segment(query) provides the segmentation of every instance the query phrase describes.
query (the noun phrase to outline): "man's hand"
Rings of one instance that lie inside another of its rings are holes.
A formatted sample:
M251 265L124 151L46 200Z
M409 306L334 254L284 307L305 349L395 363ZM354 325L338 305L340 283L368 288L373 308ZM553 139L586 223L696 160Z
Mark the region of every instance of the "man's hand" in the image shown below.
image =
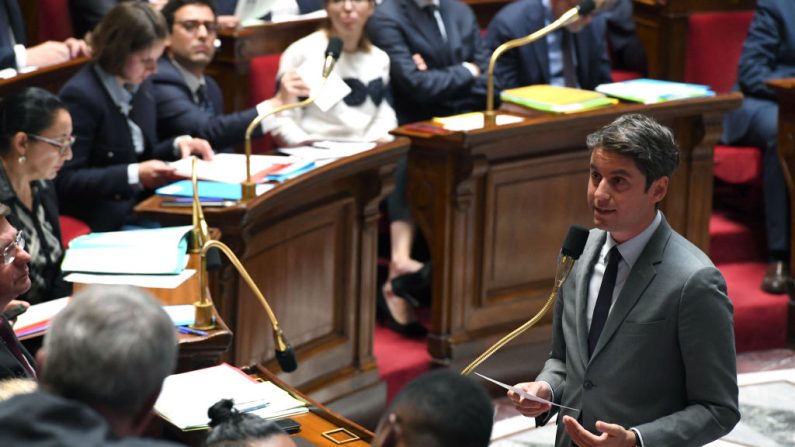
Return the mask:
M600 421L596 421L596 429L603 434L597 436L587 430L573 418L570 416L564 416L563 421L565 428L571 439L578 447L634 447L636 443L636 434L632 430L628 430L617 424L611 424Z
M148 160L143 162L139 163L139 182L145 187L149 189L154 189L175 180L175 168L160 160Z
M71 59L71 50L64 42L47 41L37 45L26 49L27 57L27 66L33 66L40 67L62 63Z
M91 50L87 43L84 40L72 38L70 37L63 42L69 50L70 58L75 58L83 56L91 56Z
M544 404L534 401L526 399L513 391L508 391L507 395L519 412L525 416L530 417L535 417L549 411L551 407L549 404ZM528 393L549 401L553 393L547 383L543 382L525 382L514 385L518 388Z
M416 66L419 71L427 71L428 67L422 56L418 53L416 53L412 55L412 59Z
M194 155L198 155L201 159L209 161L213 159L214 153L213 149L208 141L200 138L193 138L189 139L185 139L178 142L178 146L180 153L180 158L185 158Z
M219 28L232 30L237 28L240 24L239 18L233 15L221 15L216 18L220 27Z
M310 94L310 90L304 81L295 70L289 70L280 77L280 87L278 93L271 101L273 107L278 107L282 105L296 102L299 97L308 97Z

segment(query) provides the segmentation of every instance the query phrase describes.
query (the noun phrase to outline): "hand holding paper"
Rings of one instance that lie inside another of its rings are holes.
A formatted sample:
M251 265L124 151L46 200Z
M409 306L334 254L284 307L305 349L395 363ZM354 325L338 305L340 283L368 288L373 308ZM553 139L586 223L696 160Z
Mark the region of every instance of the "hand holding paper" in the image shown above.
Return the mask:
M578 412L581 410L561 405L527 392L519 387L508 385L483 375L479 373L475 372L475 374L501 387L513 392L527 400L545 405L549 405L567 409ZM521 413L534 418L537 414L528 413L523 412ZM521 412L522 409L518 408Z

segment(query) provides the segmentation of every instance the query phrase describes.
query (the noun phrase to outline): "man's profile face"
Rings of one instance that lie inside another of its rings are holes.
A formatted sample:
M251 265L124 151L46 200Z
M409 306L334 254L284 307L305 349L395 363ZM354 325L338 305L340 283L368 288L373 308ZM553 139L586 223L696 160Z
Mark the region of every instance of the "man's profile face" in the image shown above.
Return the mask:
M212 25L208 28L207 24L216 24L216 18L211 8L205 5L195 4L188 4L176 10L174 16L174 23L171 30L170 49L171 53L177 61L187 69L204 69L212 60L215 50L214 44L217 34L216 28Z
M610 232L614 239L620 243L630 239L645 229L652 221L656 213L656 204L664 198L668 184L668 177L660 177L646 190L646 177L631 158L612 151L598 147L591 153L591 164L587 195L588 204L593 213L594 224L597 228Z
M31 283L28 273L28 263L32 257L23 249L13 246L17 234L17 230L4 217L0 217L0 309L4 308L7 303L18 296L26 292L31 287ZM9 250L9 255L14 256L14 260L10 263L6 265L1 255L7 247L11 247Z

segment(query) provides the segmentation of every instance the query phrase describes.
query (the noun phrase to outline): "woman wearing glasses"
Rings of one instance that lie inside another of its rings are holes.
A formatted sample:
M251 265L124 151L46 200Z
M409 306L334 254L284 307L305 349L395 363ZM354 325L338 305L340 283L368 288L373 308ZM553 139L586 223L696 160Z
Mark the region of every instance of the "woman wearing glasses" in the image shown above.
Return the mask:
M211 158L213 153L207 141L185 135L161 141L157 136L156 104L150 77L156 70L157 60L163 52L169 34L162 15L144 2L123 2L113 8L100 22L91 37L93 60L64 85L60 93L72 116L77 139L73 148L73 159L66 163L56 182L61 211L85 221L94 231L110 231L128 227L140 227L148 224L136 218L132 210L135 203L155 188L173 180L174 169L165 162L197 153L204 158Z
M12 259L17 247L26 248L31 257L29 265L31 284L30 290L19 298L33 304L69 295L71 291L71 285L64 281L60 267L63 254L60 237L59 214L57 198L52 182L65 162L72 158L71 146L74 141L71 117L65 106L58 97L40 88L27 88L4 98L0 103L0 201L12 210L7 220L18 230L17 239L6 247L0 247L3 256L0 262L7 264Z

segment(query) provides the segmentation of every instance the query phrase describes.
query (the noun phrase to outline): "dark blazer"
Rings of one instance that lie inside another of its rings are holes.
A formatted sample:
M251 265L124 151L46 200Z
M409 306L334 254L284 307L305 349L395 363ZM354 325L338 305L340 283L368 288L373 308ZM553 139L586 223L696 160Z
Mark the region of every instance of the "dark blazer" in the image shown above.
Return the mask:
M324 6L324 0L296 0L298 5L300 14L305 14L322 9ZM237 3L237 0L216 0L215 3L216 11L217 15L234 15ZM269 13L266 17L270 17Z
M72 148L73 158L65 163L55 180L62 213L76 217L86 222L93 231L117 231L132 214L132 208L141 193L140 186L128 184L127 165L150 159L174 160L173 139L158 142L156 104L151 79L144 80L134 97L131 118L141 129L145 139L145 152L139 157L135 152L129 127L125 118L107 92L91 63L84 67L64 85L59 94L71 114L76 142Z
M590 24L577 33L570 33L574 42L577 80L581 88L593 90L598 84L611 82L611 68L605 41L605 22L603 17L596 15ZM546 39L541 39L533 43L510 50L499 58L495 68L495 75L503 89L512 88L536 84L548 84L550 80L549 53ZM528 35L545 26L545 11L541 0L519 0L505 6L497 13L489 24L486 41L489 49L493 50L506 41Z
M480 30L474 14L469 6L457 0L440 0L440 11L448 37L446 42L438 37L435 22L411 0L385 0L368 20L366 32L370 40L390 56L390 73L393 89L394 104L399 124L429 119L435 116L442 116L484 109L486 97L486 76L489 54L480 36ZM419 71L411 57L418 52L427 64L429 70ZM472 62L480 68L482 75L475 78L462 62Z
M0 380L12 378L29 378L27 371L13 354L1 337L0 339ZM34 369L36 368L36 362L28 352L18 341L14 336L14 342ZM8 330L13 331L5 320L0 317L0 325L2 325Z
M193 95L181 74L169 58L164 56L158 62L158 71L152 78L157 106L157 130L160 140L186 134L207 139L216 151L227 149L236 144L243 142L247 126L257 115L256 108L251 108L241 112L223 115L224 105L221 91L217 83L210 76L205 76L207 95L215 110L215 114L208 113L193 100Z
M0 0L0 28L0 32L8 33L6 26L10 26L12 33L17 44L26 45L26 33L24 21L17 0ZM5 68L16 68L16 57L13 48L8 40L4 38L0 40L3 43L0 46L0 69Z
M795 77L795 3L790 1L770 0L759 0L743 49L738 68L738 80L739 88L746 97L741 107L727 114L724 124L724 141L731 144L742 141L743 137L749 132L749 125L753 123L762 109L768 107L776 101L775 93L764 81L784 78ZM776 128L775 123L767 127Z
M726 285L722 276L705 254L673 230L663 218L632 269L610 312L598 342L590 358L588 352L587 300L590 277L606 237L603 230L592 230L584 251L562 289L554 310L552 351L538 379L551 384L556 402L582 411L579 417L585 428L594 431L596 419L638 429L646 446L702 446L728 433L739 420L732 305L726 294ZM569 447L571 442L559 415L556 446ZM562 410L576 418L570 410Z

